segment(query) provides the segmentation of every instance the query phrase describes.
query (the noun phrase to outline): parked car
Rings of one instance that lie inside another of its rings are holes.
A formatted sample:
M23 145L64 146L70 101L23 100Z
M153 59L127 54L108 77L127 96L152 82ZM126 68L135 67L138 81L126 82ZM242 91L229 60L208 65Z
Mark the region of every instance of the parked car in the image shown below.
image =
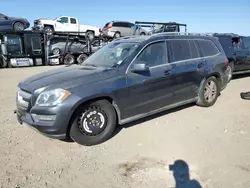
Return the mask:
M102 34L107 37L114 38L118 38L126 36L129 36L134 34L135 27L138 27L133 23L125 21L112 21L107 23L106 23L102 30ZM143 29L141 29L136 31L135 35L146 35L147 33L147 31Z
M92 39L93 38L100 35L100 30L98 27L86 25L80 25L78 19L74 17L65 16L61 16L54 19L46 19L44 18L36 19L34 22L33 30L39 30L44 31L49 34L51 34L54 32L86 32L86 35L90 38Z
M241 36L236 34L228 33L216 33L212 35L216 37L219 39L219 40L224 50L226 55L229 60L231 69L232 70L232 74L240 74L248 72L250 72L250 37Z
M162 111L193 102L201 106L208 107L214 105L221 91L227 86L229 77L229 62L219 42L215 37L209 36L181 35L170 35L166 33L147 36L136 36L118 39L107 44L92 55L81 65L73 65L38 74L18 83L17 100L17 118L20 123L26 123L50 138L64 139L68 136L78 143L84 145L92 145L99 144L110 138L118 124L124 124Z
M6 15L0 13L0 31L22 31L28 28L29 28L30 24L28 20L24 18L14 17L10 17Z
M19 33L15 32L11 31L13 32L7 32L0 34L1 38L2 38L0 44L1 48L0 49L0 61L3 68L19 67L26 66L40 65L45 64L45 57L44 48L42 42L43 39L41 34L37 33L33 33L28 31L18 32Z

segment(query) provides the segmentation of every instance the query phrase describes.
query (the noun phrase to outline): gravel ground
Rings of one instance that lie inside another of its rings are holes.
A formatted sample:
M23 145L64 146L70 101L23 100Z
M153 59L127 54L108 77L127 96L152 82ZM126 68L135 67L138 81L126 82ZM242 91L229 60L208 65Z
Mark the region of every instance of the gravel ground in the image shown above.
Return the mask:
M5 69L0 70L0 156L0 188L41 188L45 187L76 188L88 187L95 188L136 188L140 187L159 188L168 188L175 187L175 180L172 173L169 169L169 165L180 159L186 162L189 166L190 180L196 180L204 188L243 188L250 187L250 144L249 140L250 130L248 126L250 121L249 111L250 102L240 99L240 92L249 90L250 76L232 80L213 107L205 108L189 105L184 108L157 115L125 126L110 140L100 145L89 147L81 146L75 143L68 143L47 138L25 126L19 125L13 112L15 108L15 93L17 84L20 80L37 73L57 67L33 67L31 68Z

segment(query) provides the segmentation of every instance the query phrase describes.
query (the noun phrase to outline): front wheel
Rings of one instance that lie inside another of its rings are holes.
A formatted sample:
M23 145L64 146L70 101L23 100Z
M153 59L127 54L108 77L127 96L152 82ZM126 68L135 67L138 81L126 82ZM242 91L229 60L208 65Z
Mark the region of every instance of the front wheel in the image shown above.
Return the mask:
M203 82L201 86L198 98L197 105L205 107L209 107L214 105L217 100L218 97L220 92L219 84L217 79L213 76L211 77L210 77Z
M101 143L105 141L111 137L116 127L117 120L115 111L112 105L111 105L109 101L105 100L98 100L100 101L96 101L84 106L82 106L77 110L73 116L73 121L71 125L70 132L70 138L79 144L87 146L96 145Z

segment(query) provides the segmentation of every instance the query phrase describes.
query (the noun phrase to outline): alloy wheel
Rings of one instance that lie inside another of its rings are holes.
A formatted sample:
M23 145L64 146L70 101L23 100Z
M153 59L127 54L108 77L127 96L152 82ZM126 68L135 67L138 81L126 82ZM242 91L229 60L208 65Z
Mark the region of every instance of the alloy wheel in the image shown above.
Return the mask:
M217 86L215 82L211 80L210 81L209 80L205 86L205 87L204 91L205 89L204 96L205 100L210 103L214 101L216 99L217 91Z

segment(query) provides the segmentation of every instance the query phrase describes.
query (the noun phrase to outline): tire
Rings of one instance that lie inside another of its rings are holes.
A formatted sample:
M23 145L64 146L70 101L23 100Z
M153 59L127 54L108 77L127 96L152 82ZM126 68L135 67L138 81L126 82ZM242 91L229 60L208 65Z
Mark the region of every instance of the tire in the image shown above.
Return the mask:
M13 26L13 30L16 31L23 31L25 28L23 23L21 22L15 22Z
M203 82L200 88L200 91L198 96L198 100L196 104L199 106L205 107L209 107L214 105L217 100L218 97L220 92L220 89L218 81L213 75L212 77L210 77ZM206 96L210 96L211 97L209 101L209 98ZM211 85L212 83L213 85L213 86ZM207 90L207 95L206 93ZM210 91L212 92L209 92Z
M93 31L87 31L86 34L87 38L91 41L94 39L95 35Z
M230 68L229 79L228 83L229 82L232 80L234 69L234 62L230 62L229 64Z
M120 32L116 32L114 35L115 40L116 39L121 37L121 33Z
M143 33L145 32L141 32L140 35L142 35L142 36L147 34Z
M53 55L59 55L61 52L59 48L54 48L52 51Z
M75 113L73 116L72 120L73 120L70 128L70 132L69 134L71 139L78 143L78 144L87 146L96 145L104 142L109 139L112 135L116 127L117 121L116 113L113 106L111 105L109 101L105 100L99 100L80 107ZM90 124L92 123L97 120L98 121L93 123L96 125ZM102 126L99 126L101 122ZM92 121L92 122L88 122L88 121ZM85 125L84 127L84 123L85 121ZM100 113L101 115L98 114Z
M4 59L2 59L2 68L7 68L8 66L8 64L6 60Z
M86 54L82 54L78 56L77 61L78 64L82 64L88 57Z
M71 65L75 63L75 57L73 55L69 54L67 54L64 58L64 64L69 65Z
M7 68L13 68L13 66L12 66L10 61L8 61L7 64Z
M44 32L50 35L52 35L54 31L53 27L51 26L45 26L44 28Z

